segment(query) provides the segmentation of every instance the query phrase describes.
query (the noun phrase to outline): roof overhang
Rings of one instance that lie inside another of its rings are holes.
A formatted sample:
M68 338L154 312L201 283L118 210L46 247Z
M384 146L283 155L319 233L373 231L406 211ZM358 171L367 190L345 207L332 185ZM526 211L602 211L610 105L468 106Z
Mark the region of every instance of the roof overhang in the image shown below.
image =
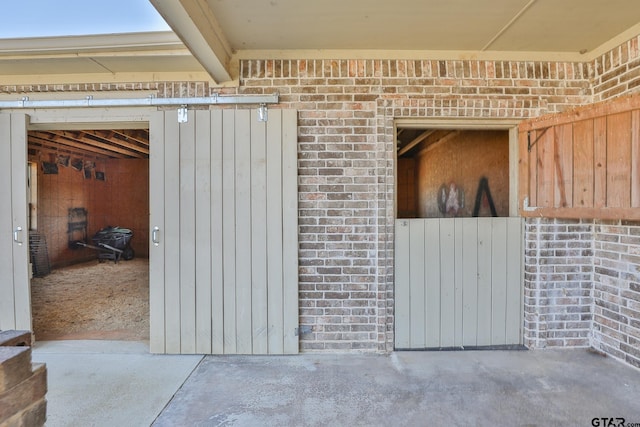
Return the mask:
M238 85L238 60L253 59L456 59L581 62L589 62L640 34L640 2L636 0L399 0L392 1L352 0L319 0L312 2L296 0L264 1L259 0L149 0L174 31L164 32L2 40L0 44L0 85L154 81L206 81L220 85Z
M210 81L211 77L190 51L173 32L141 33L59 37L4 39L0 45L0 84L23 85L44 83L53 84L78 83L181 80L186 81Z
M171 27L215 80L221 82L234 78L231 66L237 59L301 58L362 59L394 58L427 59L490 59L587 62L640 33L640 2L636 0L401 0L392 1L350 0L318 0L313 2L296 0L265 1L261 0L150 0Z

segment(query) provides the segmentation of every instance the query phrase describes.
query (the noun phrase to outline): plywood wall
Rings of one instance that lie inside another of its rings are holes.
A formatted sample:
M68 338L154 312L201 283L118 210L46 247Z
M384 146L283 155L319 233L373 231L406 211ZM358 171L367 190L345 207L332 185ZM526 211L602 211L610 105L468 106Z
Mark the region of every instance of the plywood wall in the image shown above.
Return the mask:
M85 178L84 172L60 165L57 174L45 174L42 167L42 159L31 159L38 163L38 176L37 231L46 237L50 262L54 268L96 258L97 252L90 249L69 249L68 216L70 208L85 208L88 212L87 236L89 240L99 230L107 225L127 227L133 230L134 236L131 242L137 256L148 257L148 218L149 214L148 191L148 159L121 159L96 162L96 167L90 178ZM105 181L95 180L95 171L104 172ZM81 235L76 232L72 239L79 239Z
M543 117L522 123L519 131L520 173L520 207L522 215L574 218L617 219L640 219L640 96L622 98L616 101L597 104L561 114Z
M448 188L451 183L464 192L464 204L455 216L462 217L472 217L476 197L481 177L487 178L490 191L498 216L509 216L509 164L508 131L491 131L461 130L439 143L435 144L421 152L417 159L417 171L418 217L427 218L454 216L450 214L443 214L438 207L439 191L443 185ZM483 197L478 216L491 216L487 198Z
M417 197L416 172L416 159L412 158L399 158L397 164L397 218L412 218L417 216Z

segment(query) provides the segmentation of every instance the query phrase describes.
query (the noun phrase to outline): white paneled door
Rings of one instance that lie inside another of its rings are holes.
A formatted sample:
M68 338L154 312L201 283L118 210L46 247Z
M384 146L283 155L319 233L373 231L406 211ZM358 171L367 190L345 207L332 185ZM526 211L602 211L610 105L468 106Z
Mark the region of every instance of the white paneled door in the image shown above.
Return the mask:
M446 218L442 219L396 219L395 234L395 349L464 348L522 345L523 303L523 245L523 220L519 218Z
M23 114L11 114L1 113L0 118L0 259L0 330L16 329L21 330L31 330L31 308L30 299L28 235L27 210L28 206L27 191L27 116Z
M207 354L289 354L298 352L296 329L298 324L297 153L297 116L294 110L270 110L267 123L258 121L256 110L192 110L186 123L178 123L175 111L154 113L150 121L150 225L152 230L150 256L150 349L154 353Z

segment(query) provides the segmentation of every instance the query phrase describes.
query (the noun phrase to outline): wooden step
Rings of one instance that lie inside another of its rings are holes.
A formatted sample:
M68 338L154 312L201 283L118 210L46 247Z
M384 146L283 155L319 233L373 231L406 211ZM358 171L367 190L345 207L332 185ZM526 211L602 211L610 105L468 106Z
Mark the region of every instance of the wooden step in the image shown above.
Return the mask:
M44 364L33 364L34 370L30 377L10 389L0 393L0 426L7 425L9 419L13 418L16 414L24 414L34 403L44 399L47 389L46 372L46 368Z
M0 393L10 389L19 383L27 379L32 374L31 357L31 347L0 347Z
M6 331L0 331L0 346L31 346L31 331L9 330Z

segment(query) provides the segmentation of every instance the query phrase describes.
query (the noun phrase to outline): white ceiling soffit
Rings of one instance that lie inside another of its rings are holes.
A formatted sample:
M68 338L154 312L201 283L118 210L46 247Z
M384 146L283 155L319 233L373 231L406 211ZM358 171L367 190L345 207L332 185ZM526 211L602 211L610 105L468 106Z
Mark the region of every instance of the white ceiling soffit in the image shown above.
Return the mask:
M208 62L212 52L217 63L228 71L229 57L268 57L277 52L284 57L292 53L349 50L354 58L361 57L363 52L436 52L461 56L478 55L504 57L511 53L521 57L575 60L587 60L595 50L620 37L636 35L640 30L640 0L396 0L392 1L354 0L242 0L150 0L188 47L217 81L227 76L223 73L218 74Z
M29 83L34 75L42 76L46 75L49 80L59 77L61 82L65 82L73 75L72 81L78 83L78 76L87 76L87 81L93 81L95 75L128 77L143 73L156 76L160 79L172 75L185 77L191 75L195 78L206 78L207 74L201 65L173 32L140 33L84 36L3 39L0 45L0 82L9 81L15 84Z
M155 8L184 43L216 82L220 83L232 80L230 68L232 49L225 37L222 29L218 23L214 14L205 0L149 0Z

